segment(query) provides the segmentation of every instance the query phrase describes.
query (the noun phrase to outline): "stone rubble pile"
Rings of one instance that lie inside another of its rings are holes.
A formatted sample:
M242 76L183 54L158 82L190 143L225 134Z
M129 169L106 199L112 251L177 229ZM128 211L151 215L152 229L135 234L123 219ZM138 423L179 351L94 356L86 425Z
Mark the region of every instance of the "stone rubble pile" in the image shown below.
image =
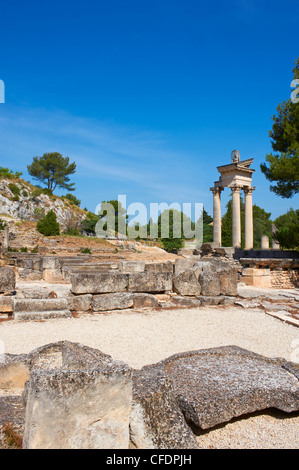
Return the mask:
M22 425L23 449L192 449L197 447L195 427L206 430L246 414L272 407L287 413L299 411L299 365L280 358L270 359L235 346L229 346L188 352L174 355L156 364L145 366L140 370L136 370L100 351L77 343L63 341L41 347L28 354L18 355L6 354L0 366L0 426L5 420ZM20 391L19 395L14 394L16 389Z

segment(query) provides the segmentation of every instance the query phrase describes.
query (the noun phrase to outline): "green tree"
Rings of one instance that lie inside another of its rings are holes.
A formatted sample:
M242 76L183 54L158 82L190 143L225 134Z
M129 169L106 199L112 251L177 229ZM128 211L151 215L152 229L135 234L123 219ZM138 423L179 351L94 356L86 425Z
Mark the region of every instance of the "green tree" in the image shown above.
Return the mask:
M191 227L190 220L184 213L174 209L167 209L160 214L158 218L158 236L161 241L164 250L168 252L175 253L179 252L183 246L186 235L186 228ZM185 224L185 231L184 228L184 223Z
M203 211L202 219L203 227L203 243L209 243L213 242L213 224L212 226L213 219L204 208Z
M126 210L118 200L112 200L108 201L103 201L100 208L99 215L99 219L101 219L103 224L103 231L111 231L115 231L116 234L126 235L127 231L127 221L129 217L126 213Z
M299 210L294 210L291 208L287 213L282 215L275 219L274 223L278 230L275 234L274 239L280 244L281 248L288 249L299 249Z
M277 114L272 117L273 123L272 130L268 133L272 140L271 144L274 152L280 152L277 154L271 154L266 155L266 163L261 163L261 170L270 182L275 182L276 184L269 187L274 193L284 198L290 198L299 191L299 103L294 103L289 99L279 104L277 108ZM299 79L299 58L298 58L293 69L294 79Z
M69 175L74 174L76 170L76 166L75 162L69 164L69 157L63 157L60 153L55 152L51 153L45 153L40 157L37 156L33 158L32 164L27 166L28 172L32 177L46 185L49 191L53 192L57 187L71 191L75 191L74 183L70 183Z
M95 229L96 225L100 218L99 217L99 216L90 212L87 212L85 219L81 222L80 227L81 230L91 235L95 235Z
M37 230L42 234L46 236L52 236L59 235L60 233L60 229L59 224L57 221L56 215L54 211L50 210L48 213L37 222Z
M272 213L268 213L261 208L257 205L253 205L253 249L260 249L261 245L261 237L266 234L271 241L271 225L272 223L270 219ZM232 200L230 199L226 206L227 210L225 214L222 218L222 246L232 246ZM245 215L245 206L242 196L240 201L241 223L241 247L244 248L245 241L244 237Z

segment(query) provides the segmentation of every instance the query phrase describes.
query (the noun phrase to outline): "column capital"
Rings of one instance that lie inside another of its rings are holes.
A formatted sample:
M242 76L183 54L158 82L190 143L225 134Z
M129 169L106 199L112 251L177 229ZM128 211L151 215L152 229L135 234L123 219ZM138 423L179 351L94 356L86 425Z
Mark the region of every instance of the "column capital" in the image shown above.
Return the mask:
M230 188L233 194L234 193L240 193L241 189L242 189L241 186L237 185L233 185L235 186L231 186Z
M243 188L244 192L245 195L250 194L254 193L252 192L257 188L253 187L248 187L250 186L246 187Z
M221 187L211 187L210 190L211 191L213 192L213 195L219 194L220 196L221 192L225 189Z

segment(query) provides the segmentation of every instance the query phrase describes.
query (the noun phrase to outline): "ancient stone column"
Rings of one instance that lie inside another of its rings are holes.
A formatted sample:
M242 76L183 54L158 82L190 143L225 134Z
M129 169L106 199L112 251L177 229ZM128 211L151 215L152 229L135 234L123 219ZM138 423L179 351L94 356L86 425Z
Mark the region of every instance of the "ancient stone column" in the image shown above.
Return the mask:
M232 244L234 248L240 248L241 246L241 225L240 202L240 186L233 186L231 187L232 193Z
M252 193L255 188L251 187L245 187L244 189L245 203L245 250L248 250L253 249L253 220L252 199Z
M215 246L220 247L221 245L221 206L220 195L223 188L215 187L210 189L213 193L213 242Z
M268 250L269 248L269 237L265 235L261 237L261 249L264 250Z

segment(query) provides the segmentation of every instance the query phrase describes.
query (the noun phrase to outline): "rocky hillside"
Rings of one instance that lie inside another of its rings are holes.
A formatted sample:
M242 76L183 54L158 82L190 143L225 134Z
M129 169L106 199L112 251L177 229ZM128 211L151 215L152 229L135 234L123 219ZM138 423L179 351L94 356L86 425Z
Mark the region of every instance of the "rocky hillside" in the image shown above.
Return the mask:
M55 212L62 231L77 227L81 220L85 219L86 212L68 201L68 199L43 193L41 189L21 179L12 179L0 178L0 217L6 221L37 221L45 214L52 209Z

